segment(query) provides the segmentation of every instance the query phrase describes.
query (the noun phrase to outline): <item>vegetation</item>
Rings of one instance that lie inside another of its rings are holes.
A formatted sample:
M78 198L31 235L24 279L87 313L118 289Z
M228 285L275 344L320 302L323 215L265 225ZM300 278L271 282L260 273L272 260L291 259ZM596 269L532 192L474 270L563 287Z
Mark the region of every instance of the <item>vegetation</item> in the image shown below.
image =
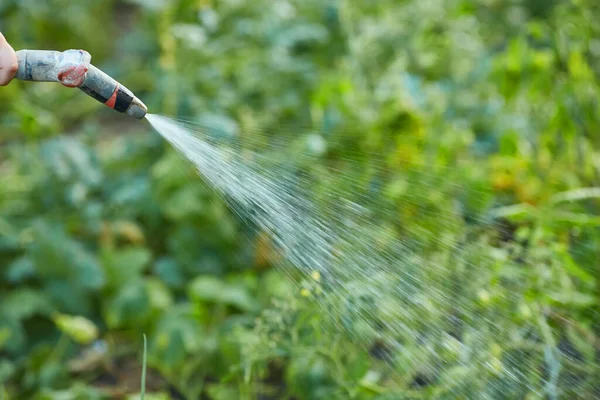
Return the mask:
M392 176L382 191L395 206L404 227L423 228L423 240L442 231L435 211L452 209L457 222L443 232L455 242L486 242L464 250L470 259L494 259L484 274L471 274L445 258L466 299L478 304L482 318L492 316L503 329L502 342L485 342L479 356L490 361L491 371L478 368L441 369L437 376L424 377L409 361L420 351L418 340L405 345L397 380L377 357L378 342L355 346L351 333L338 329L313 297L280 272L265 237L249 228L148 125L111 111L79 92L54 85L15 82L0 91L0 399L74 399L139 398L144 333L148 339L147 399L249 399L546 398L591 399L600 397L600 135L600 4L595 0L389 0L367 1L333 0L139 0L31 1L5 0L0 3L0 29L15 48L63 49L82 48L91 52L94 64L127 85L156 113L191 119L225 138L250 132L267 132L255 138L291 148L317 134L328 143L321 164L384 152L383 167ZM531 387L495 387L494 369L511 360L513 350L527 347L533 355L523 368L545 374L554 386L538 381ZM521 326L533 327L542 339L529 343L518 336ZM423 245L423 251L437 258L439 250ZM415 178L425 172L435 185ZM461 191L450 191L449 182L460 184Z

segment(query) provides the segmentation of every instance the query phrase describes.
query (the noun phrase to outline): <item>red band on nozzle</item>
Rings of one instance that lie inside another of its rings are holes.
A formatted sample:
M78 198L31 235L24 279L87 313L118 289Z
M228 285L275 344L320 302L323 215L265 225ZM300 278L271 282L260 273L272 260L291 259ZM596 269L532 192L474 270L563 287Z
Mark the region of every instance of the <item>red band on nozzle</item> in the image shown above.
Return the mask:
M109 99L105 102L105 106L106 105L112 109L116 108L115 107L117 96L119 88L119 85L117 85L113 93Z

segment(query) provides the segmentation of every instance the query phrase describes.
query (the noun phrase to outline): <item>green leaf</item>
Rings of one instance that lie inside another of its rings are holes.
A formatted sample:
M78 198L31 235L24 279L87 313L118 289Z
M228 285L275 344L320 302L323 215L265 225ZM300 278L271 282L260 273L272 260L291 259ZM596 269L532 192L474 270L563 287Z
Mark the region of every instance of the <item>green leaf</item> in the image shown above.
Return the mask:
M21 289L11 292L2 298L0 305L0 315L2 315L19 320L25 319L37 314L40 315L48 315L52 312L54 308L47 295L41 291L32 289Z
M386 390L379 385L380 378L380 374L375 371L369 370L360 380L359 385L363 388L372 393L382 393Z
M152 308L159 310L168 310L173 304L173 298L171 293L168 288L163 282L158 279L150 277L145 280L145 284Z
M6 279L11 283L15 284L20 283L25 280L34 276L35 276L35 267L30 257L24 256L19 258L18 258L9 265L5 273Z
M0 360L0 399L2 396L1 397L2 384L11 378L16 371L16 365L10 361L5 359L1 359L3 360ZM1 350L1 345L0 348Z
M333 397L332 395L335 388L332 375L333 371L330 365L322 358L307 352L292 360L287 371L287 381L291 384L293 392L304 398L324 399Z
M106 322L110 328L121 328L134 327L144 323L150 317L151 305L149 297L143 282L137 282L134 284L126 285L120 288L118 292L106 300L103 307Z
M175 221L185 220L196 215L201 215L204 209L205 200L203 198L203 193L198 186L193 186L189 185L181 188L171 195L166 201L164 205L164 211L167 216Z
M260 296L268 299L272 297L288 298L293 295L296 289L291 281L277 269L267 271L261 278L261 283Z
M90 149L84 146L82 142L71 138L52 139L42 146L42 159L45 163L49 172L61 181L79 182L87 186L96 186L102 179L102 174L95 159Z
M593 306L599 304L600 300L596 297L592 295L578 292L562 292L558 293L550 293L548 296L554 301L560 304L566 305L570 305L576 307L581 307L583 308Z
M166 312L158 322L156 330L151 337L151 349L153 356L158 358L164 363L168 365L175 365L183 361L186 355L197 352L204 339L204 331L202 327L193 317L190 305L185 303L172 307L167 314Z
M108 285L113 288L118 288L132 283L138 280L142 275L151 260L152 256L151 252L147 248L141 247L128 247L128 248L116 250L105 250L102 257L102 261L106 274Z
M188 287L188 295L193 299L204 302L210 302L229 305L244 311L255 311L258 306L255 300L243 285L235 283L228 283L223 281L218 278L210 276L202 276L193 280Z
M77 382L67 389L59 390L43 389L39 395L33 400L104 400L106 397L102 390L94 387L88 386L81 382Z
M45 280L67 281L79 287L91 290L99 289L104 285L105 279L102 269L94 256L80 243L75 241L68 237L63 229L42 222L35 225L34 241L30 247L29 253L36 270L38 276Z
M206 389L211 399L218 400L235 400L240 399L240 394L235 386L231 385L223 384L209 384Z
M288 29L281 32L274 37L278 45L287 47L291 47L303 44L310 44L325 43L329 37L329 31L322 26L314 24L301 24L301 23L292 26Z
M590 361L594 360L596 349L593 344L595 337L594 333L587 328L581 327L577 330L572 326L569 325L566 330L567 336L569 340L574 346L586 359Z
M156 185L159 194L163 194L184 185L188 182L188 174L186 174L186 168L192 169L180 155L174 151L168 151L165 155L156 162L152 168L151 173Z
M64 314L58 314L53 316L53 320L59 329L78 343L86 345L97 339L99 334L98 329L94 323L85 317L79 316L72 316Z
M5 317L0 314L0 330L2 337L2 346L0 346L0 350L8 352L13 355L17 355L21 353L27 342L27 334L25 330L18 320L10 318L11 319Z
M81 315L86 315L92 312L94 305L93 293L89 290L81 285L75 284L69 281L49 280L44 283L44 292L51 298L53 303L56 305L56 309L66 313Z
M10 338L11 336L11 330L7 327L0 327L0 350L2 350Z
M163 257L156 261L153 268L153 272L164 282L168 285L176 288L180 287L185 283L185 279L180 266L175 260L169 257Z
M563 264L564 269L570 274L575 277L579 279L584 283L589 284L593 284L595 280L593 276L581 266L574 261L571 255L568 251L563 251L561 255L562 255L561 260Z
M111 192L111 201L116 206L122 207L131 204L138 204L146 199L149 194L150 189L148 179L145 175L144 177L129 178Z
M555 194L550 199L548 203L554 205L563 202L573 202L581 200L592 199L600 199L600 187L592 187L588 188L581 188Z

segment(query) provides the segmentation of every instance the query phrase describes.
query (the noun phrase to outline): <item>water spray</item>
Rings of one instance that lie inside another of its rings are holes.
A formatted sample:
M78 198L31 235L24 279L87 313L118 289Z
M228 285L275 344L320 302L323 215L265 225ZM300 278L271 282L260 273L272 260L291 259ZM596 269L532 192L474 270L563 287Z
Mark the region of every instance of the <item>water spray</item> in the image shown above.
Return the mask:
M17 79L25 81L52 82L59 82L67 87L78 88L98 101L119 112L127 114L137 119L143 119L147 113L147 108L144 103L135 96L130 90L102 71L91 64L91 57L88 52L81 50L68 50L63 52L38 50L21 50L16 52L18 61Z

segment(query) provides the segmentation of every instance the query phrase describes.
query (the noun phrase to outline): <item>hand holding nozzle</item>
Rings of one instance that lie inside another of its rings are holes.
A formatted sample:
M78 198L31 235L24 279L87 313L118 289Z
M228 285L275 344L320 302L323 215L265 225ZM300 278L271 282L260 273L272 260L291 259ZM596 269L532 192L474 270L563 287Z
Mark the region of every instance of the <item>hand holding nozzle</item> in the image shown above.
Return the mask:
M85 93L115 110L129 115L138 119L143 119L147 112L147 107L132 92L112 78L94 66L90 64L91 56L83 50L68 50L63 52L35 50L21 50L16 52L18 61L18 70L15 78L26 81L36 81L59 82L68 87L78 87Z
M143 119L147 112L147 107L132 92L112 78L94 66L90 64L91 56L84 50L68 50L64 52L35 50L22 50L15 52L0 33L0 86L8 84L15 77L20 80L29 81L58 82L67 87L77 87L90 96L119 112L125 113L137 119Z

